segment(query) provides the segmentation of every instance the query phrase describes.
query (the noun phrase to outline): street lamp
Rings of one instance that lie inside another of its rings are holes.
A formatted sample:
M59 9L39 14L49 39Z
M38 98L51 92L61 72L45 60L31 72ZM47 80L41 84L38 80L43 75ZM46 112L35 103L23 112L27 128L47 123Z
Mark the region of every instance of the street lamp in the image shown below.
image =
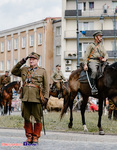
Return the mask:
M77 36L77 70L80 66L79 59L79 34L78 21L79 23L78 18L78 0L76 0L76 8L77 12L76 10L77 14L77 32L76 30Z
M116 63L116 11L114 14L114 47L115 47L114 50L114 58ZM104 18L101 14L100 21L102 25L102 29L103 31L103 26ZM109 16L112 20L113 22L113 20L109 15L108 18Z

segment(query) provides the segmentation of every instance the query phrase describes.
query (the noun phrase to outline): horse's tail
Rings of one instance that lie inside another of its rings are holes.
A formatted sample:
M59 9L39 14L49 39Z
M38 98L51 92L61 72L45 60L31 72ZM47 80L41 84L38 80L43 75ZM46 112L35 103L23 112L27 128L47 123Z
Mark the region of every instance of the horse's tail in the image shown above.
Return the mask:
M69 106L70 99L71 93L68 95L66 95L68 96L64 98L64 108L63 106L61 113L60 118L61 120L63 116L67 111L67 109Z

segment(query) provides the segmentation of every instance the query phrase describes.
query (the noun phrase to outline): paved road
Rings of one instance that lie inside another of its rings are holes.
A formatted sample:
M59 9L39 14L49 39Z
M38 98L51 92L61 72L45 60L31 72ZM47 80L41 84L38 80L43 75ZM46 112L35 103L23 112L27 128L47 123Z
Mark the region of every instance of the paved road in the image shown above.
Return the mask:
M104 135L104 136L89 134L70 133L56 132L46 132L46 135L43 134L43 131L40 139L40 143L36 146L23 146L23 144L22 144L25 140L24 130L14 129L0 129L0 150L28 150L38 150L36 149L43 150L117 150L117 136L112 135ZM20 144L20 146L8 146L9 143L13 145L13 143ZM4 146L4 144L7 144L7 146Z

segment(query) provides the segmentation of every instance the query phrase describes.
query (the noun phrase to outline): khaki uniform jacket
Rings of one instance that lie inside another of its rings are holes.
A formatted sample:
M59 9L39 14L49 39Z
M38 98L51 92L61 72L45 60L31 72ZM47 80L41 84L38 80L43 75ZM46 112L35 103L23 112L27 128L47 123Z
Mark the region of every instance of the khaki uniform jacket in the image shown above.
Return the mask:
M88 59L90 55L94 48L95 50L91 57L90 59L89 61L91 62L92 61L97 62L98 61L99 63L99 60L97 60L91 59L92 58L96 58L101 57L102 56L103 57L107 59L108 59L108 55L103 45L100 43L98 48L95 49L95 48L97 45L96 43L92 43L91 45L90 43L86 50L84 57L84 61L83 59L84 64L87 64L88 63ZM100 53L99 55L99 51ZM101 54L101 56L100 56L100 54Z
M55 82L56 79L59 83L62 79L63 80L66 81L65 77L64 77L62 72L61 71L57 71L57 69L52 75L51 77L54 82Z
M11 81L11 80L10 76L7 76L7 77L4 75L3 74L0 78L0 88L6 84L10 83Z
M31 77L31 78L33 81L32 85L33 84L34 84L38 86L41 86L44 90L44 98L47 98L48 100L49 96L49 86L47 76L46 70L42 68L40 68L38 67L36 71L31 71L28 66L25 66L21 68L22 65L19 63L17 63L14 67L11 72L13 75L18 76L22 78L23 84L24 85L26 80L27 80L28 74L28 69L29 71L29 73L30 73L34 72ZM39 88L28 86L24 86L23 88L23 96L22 101L35 102L40 103L40 101Z

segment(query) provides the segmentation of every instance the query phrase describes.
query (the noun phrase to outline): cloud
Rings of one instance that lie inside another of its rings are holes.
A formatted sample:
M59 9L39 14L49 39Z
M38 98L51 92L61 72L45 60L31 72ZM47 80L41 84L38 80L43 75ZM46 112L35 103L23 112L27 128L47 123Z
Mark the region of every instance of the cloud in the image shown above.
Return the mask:
M44 19L47 17L61 17L61 0L0 0L0 20L2 20L0 24L0 30L6 29L21 25L32 22Z

